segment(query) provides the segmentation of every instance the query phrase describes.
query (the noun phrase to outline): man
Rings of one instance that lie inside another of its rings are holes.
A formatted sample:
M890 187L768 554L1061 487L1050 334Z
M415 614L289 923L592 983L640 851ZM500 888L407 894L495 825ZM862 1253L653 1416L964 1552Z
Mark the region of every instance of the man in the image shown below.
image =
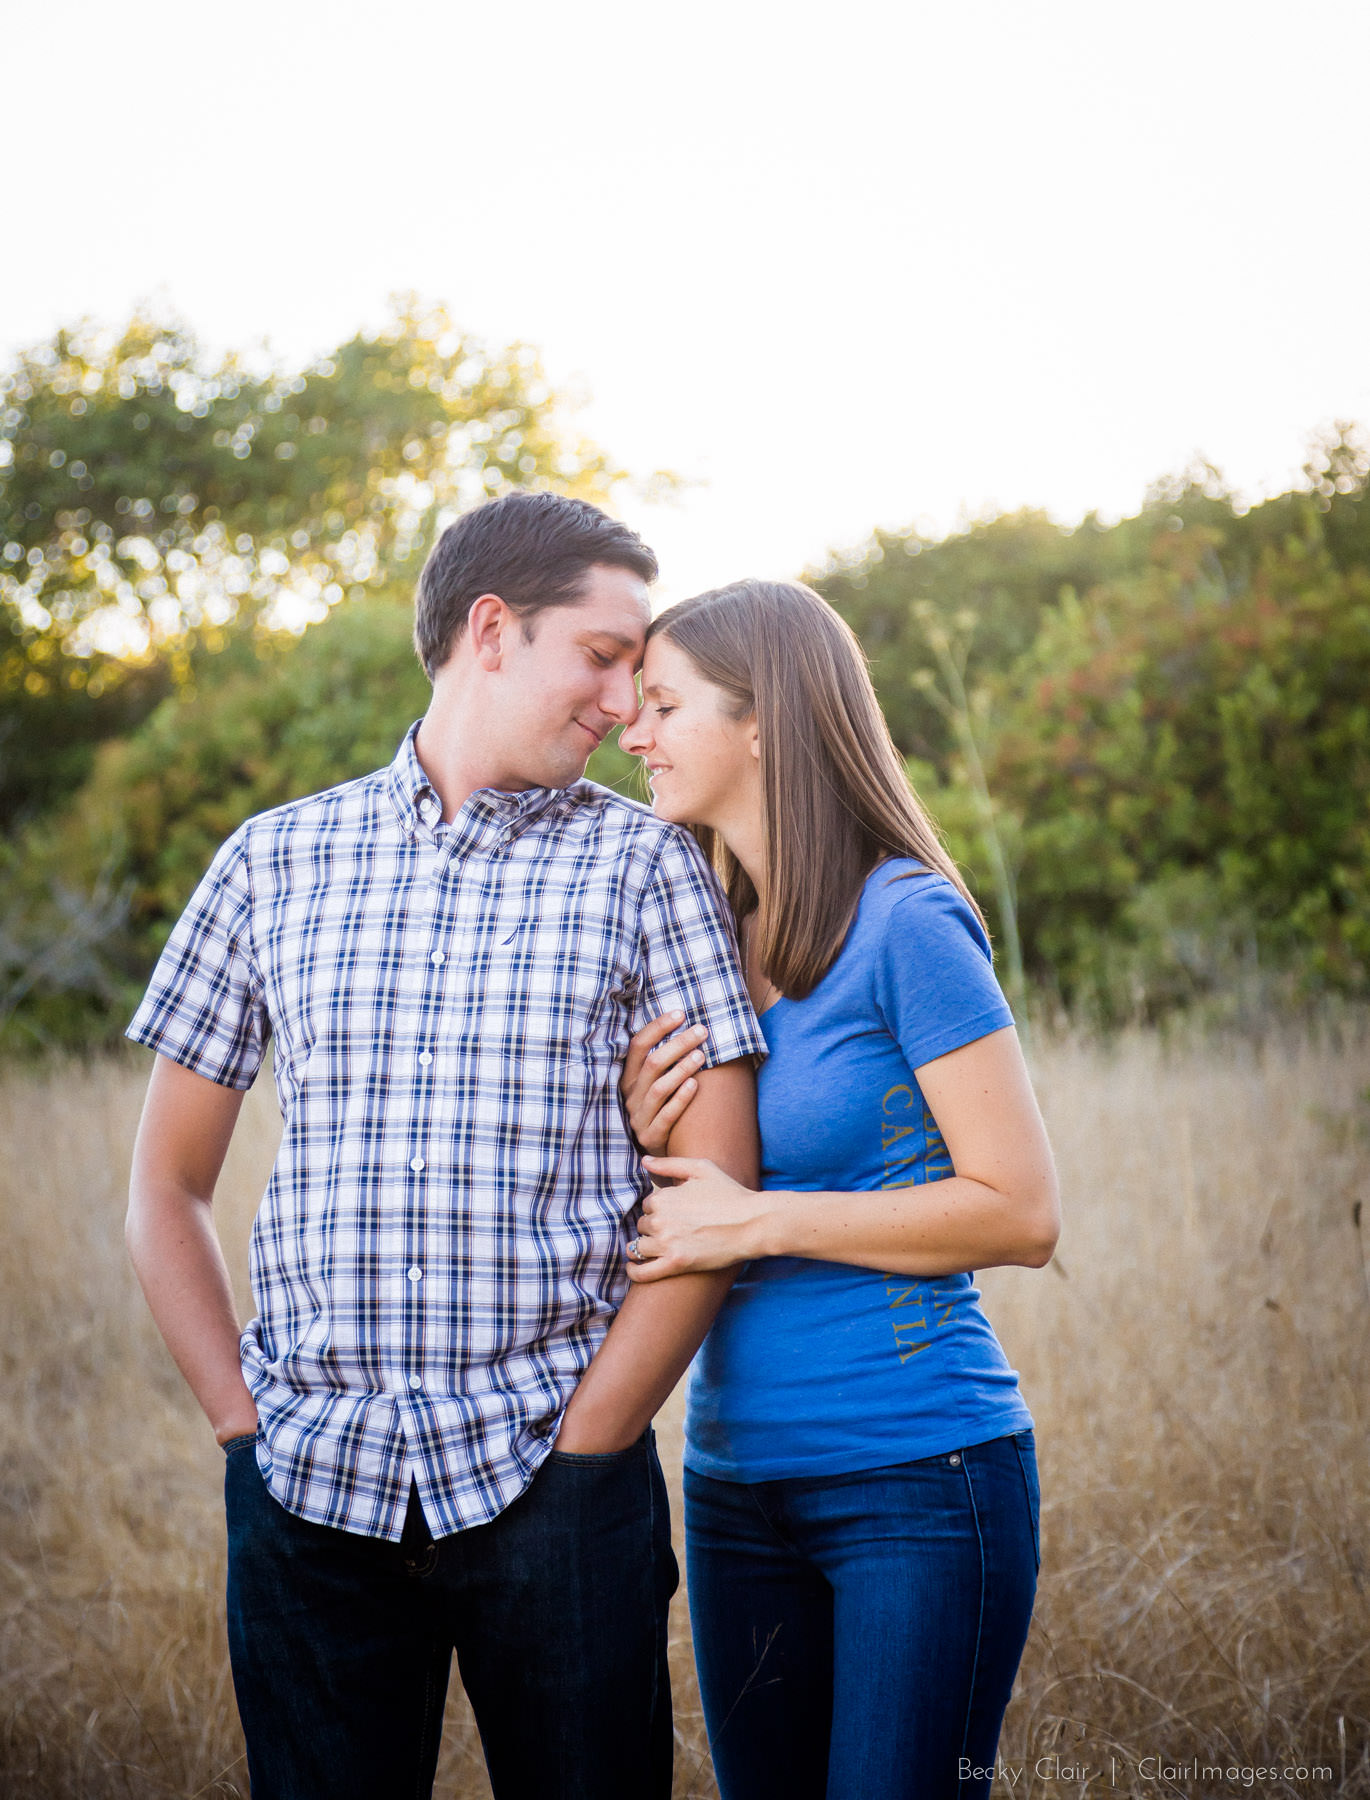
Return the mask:
M618 1102L617 1077L630 1031L667 1009L709 1030L696 1096L669 1147L756 1175L751 1056L763 1053L719 890L689 837L581 778L588 754L612 727L632 718L655 558L635 535L586 503L538 493L482 505L442 534L419 581L415 639L434 697L388 769L250 820L222 848L170 940L128 1035L158 1051L135 1155L128 1225L130 1251L156 1321L226 1452L230 1648L255 1800L375 1800L431 1792L452 1649L476 1715L497 1800L664 1800L670 1789L671 1735L664 1624L676 1575L649 1421L704 1334L727 1278L693 1277L624 1291L630 1213L647 1189ZM240 1336L211 1212L214 1182L270 1035L285 1137L252 1236L255 1319Z

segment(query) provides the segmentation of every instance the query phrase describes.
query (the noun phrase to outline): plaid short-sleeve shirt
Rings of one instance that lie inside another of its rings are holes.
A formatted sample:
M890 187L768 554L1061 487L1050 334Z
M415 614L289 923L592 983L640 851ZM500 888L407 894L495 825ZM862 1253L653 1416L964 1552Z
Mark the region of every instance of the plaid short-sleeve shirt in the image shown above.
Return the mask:
M648 1189L620 1107L617 1082L630 1033L669 1007L708 1027L710 1064L766 1052L739 970L727 904L691 838L632 803L584 781L564 790L475 793L446 827L409 733L391 768L249 820L222 848L173 932L127 1035L224 1086L250 1087L271 1037L284 1138L251 1238L251 1274L258 1315L242 1334L243 1369L261 1416L258 1458L273 1495L297 1516L370 1536L399 1539L411 1479L435 1535L490 1520L525 1488L552 1444L562 1411L622 1300L628 1217Z

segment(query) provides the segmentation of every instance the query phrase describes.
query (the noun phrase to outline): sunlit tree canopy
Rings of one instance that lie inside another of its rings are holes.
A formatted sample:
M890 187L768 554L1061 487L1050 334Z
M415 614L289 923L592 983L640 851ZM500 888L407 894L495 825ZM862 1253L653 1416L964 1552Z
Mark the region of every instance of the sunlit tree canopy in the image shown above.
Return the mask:
M240 621L299 627L344 598L385 584L415 567L442 515L515 486L553 485L565 492L600 498L619 476L599 450L567 431L534 352L522 347L493 348L458 330L446 311L406 301L375 335L360 335L304 368L258 366L238 354L210 358L184 327L142 316L117 333L82 325L20 355L0 379L0 602L7 626L0 680L35 694L61 682L100 689L114 674L105 659L145 657L188 633Z

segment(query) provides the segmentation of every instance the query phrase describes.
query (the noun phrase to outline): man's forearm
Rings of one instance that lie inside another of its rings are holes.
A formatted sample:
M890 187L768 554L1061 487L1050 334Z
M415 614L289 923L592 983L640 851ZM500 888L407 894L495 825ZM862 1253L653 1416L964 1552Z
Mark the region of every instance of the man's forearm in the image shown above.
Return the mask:
M680 1379L708 1329L732 1281L733 1271L685 1275L676 1279L630 1289L606 1337L586 1371L565 1414L557 1443L567 1451L602 1451L626 1447L640 1436Z
M242 1093L216 1084L160 1055L155 1059L133 1156L126 1233L129 1253L156 1324L220 1441L256 1429L256 1408L240 1372L238 1324L231 1283L212 1218L212 1198L243 1099Z
M557 1441L568 1452L600 1452L626 1447L640 1435L675 1386L708 1329L731 1284L735 1270L686 1275L630 1290L566 1410ZM670 1152L676 1155L708 1156L737 1180L754 1184L758 1177L759 1150L753 1073L749 1064L737 1062L701 1072L695 1099L671 1133Z
M239 1351L240 1333L230 1280L208 1203L185 1194L135 1189L126 1230L129 1252L153 1317L172 1355L220 1441L256 1429L256 1407L241 1374Z

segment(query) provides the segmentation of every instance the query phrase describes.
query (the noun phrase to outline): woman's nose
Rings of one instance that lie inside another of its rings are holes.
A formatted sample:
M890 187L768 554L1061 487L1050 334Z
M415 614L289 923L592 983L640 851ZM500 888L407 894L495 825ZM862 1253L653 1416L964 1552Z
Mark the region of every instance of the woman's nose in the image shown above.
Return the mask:
M637 755L644 754L650 741L650 737L643 723L643 712L639 711L637 717L624 725L619 738L620 747L627 753Z

